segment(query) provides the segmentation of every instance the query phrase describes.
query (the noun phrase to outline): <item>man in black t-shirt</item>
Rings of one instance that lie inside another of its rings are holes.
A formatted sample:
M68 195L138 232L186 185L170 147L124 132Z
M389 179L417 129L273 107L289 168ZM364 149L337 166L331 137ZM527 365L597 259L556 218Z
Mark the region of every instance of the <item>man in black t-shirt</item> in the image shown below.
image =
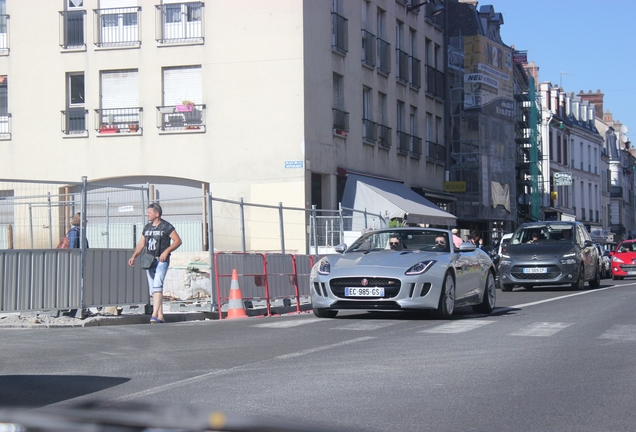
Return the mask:
M128 263L132 267L135 260L145 249L147 253L154 255L153 265L147 271L150 295L153 297L153 311L150 323L164 323L163 308L163 285L170 261L170 254L182 244L182 241L175 229L173 225L161 218L162 212L161 206L156 203L151 203L147 208L148 223L144 228L140 239Z

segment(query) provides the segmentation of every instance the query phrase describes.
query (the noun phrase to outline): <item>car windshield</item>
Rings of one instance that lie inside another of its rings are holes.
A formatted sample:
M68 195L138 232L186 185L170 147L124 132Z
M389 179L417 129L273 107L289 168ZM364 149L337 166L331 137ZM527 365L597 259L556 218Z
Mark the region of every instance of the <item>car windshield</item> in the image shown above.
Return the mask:
M402 229L400 230L380 230L367 233L354 242L348 250L348 252L361 252L383 250L392 250L396 251L413 250L433 251L442 252L450 252L452 242L449 241L449 235L448 231L431 229Z
M636 242L627 242L625 243L621 243L617 250L617 252L636 252Z
M514 233L511 243L514 244L527 244L550 243L554 243L558 242L563 243L572 243L575 236L575 226L571 224L555 223L550 224L535 224L524 226Z

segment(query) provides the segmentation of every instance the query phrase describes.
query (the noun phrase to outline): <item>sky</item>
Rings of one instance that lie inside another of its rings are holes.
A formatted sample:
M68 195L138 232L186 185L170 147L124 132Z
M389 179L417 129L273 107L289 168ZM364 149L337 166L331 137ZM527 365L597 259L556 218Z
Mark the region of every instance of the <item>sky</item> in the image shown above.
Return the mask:
M480 0L477 6L492 5L495 11L503 14L504 23L501 29L502 40L507 45L514 45L517 50L527 50L529 60L539 66L539 82L550 82L563 87L564 91L578 93L582 90L586 93L600 90L604 95L603 110L612 112L614 120L620 121L630 130L627 134L632 141L636 141L636 24L636 0Z

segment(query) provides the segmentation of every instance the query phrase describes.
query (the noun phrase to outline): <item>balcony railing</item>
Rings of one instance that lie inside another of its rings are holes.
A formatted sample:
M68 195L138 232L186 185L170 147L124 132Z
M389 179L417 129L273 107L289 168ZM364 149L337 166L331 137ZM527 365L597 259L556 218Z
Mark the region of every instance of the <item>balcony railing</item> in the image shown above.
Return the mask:
M156 5L156 41L160 44L200 44L204 42L204 19L205 15L202 9L204 6L204 2L189 2L185 3L173 3Z
M581 220L584 221L586 220L586 209L584 208L582 208Z
M83 135L87 134L86 121L88 110L81 108L68 108L65 110L61 111L62 117L62 132L67 135Z
M364 29L362 29L362 62L366 65L370 67L375 67L376 61L376 36Z
M332 12L332 50L333 50L345 56L348 51L348 20L336 13Z
M94 10L95 16L95 21L94 26L95 32L94 37L95 45L99 47L138 47L141 45L140 34L140 19L141 7L127 7L125 8L120 8L98 9Z
M378 124L368 119L363 119L363 138L366 142L370 142L375 143L377 140L377 135Z
M403 154L408 154L410 147L411 140L410 139L410 135L405 132L401 131L397 131L398 146L397 149L398 153Z
M426 141L427 150L426 155L427 160L432 162L443 163L445 160L446 148L441 145L431 141Z
M85 19L86 11L83 10L60 11L60 46L64 49L85 49L86 47L85 41L86 27Z
M589 211L589 219L587 220L594 221L594 212L591 208Z
M206 104L189 104L187 105L163 106L157 107L157 126L160 131L177 132L185 131L194 132L203 132L206 128L205 118Z
M142 113L143 109L139 106L134 108L99 109L95 109L95 120L96 130L100 135L107 134L113 134L120 133L129 134L133 133L140 134L143 128L142 121Z
M410 80L411 86L419 90L421 87L421 61L417 58L410 56L411 68L411 75Z
M391 147L392 141L391 128L385 125L379 124L378 127L378 142L382 147L387 149Z
M6 14L0 14L0 55L9 55L9 20L10 16Z
M621 186L611 186L610 193L610 198L623 198L623 187Z
M422 139L419 137L411 135L411 152L412 156L417 157L419 158L422 154Z
M333 128L347 132L349 131L349 113L336 108L332 108L333 120Z
M4 112L6 113L0 113L0 140L10 140L12 135L12 114Z
M432 67L427 65L426 68L427 72L426 77L427 82L426 91L438 97L443 98L444 96L444 73Z
M396 49L397 78L399 82L408 83L409 81L409 54L404 51L400 49Z
M386 75L390 74L391 70L391 62L390 57L391 48L390 43L382 39L378 38L377 41L378 71Z

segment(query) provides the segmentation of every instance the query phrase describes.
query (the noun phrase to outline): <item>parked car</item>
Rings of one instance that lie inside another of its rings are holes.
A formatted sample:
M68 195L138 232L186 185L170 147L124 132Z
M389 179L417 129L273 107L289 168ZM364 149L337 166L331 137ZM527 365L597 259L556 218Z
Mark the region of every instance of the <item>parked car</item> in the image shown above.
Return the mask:
M476 312L490 314L495 306L495 271L493 263L487 253L466 242L457 247L453 246L451 230L414 227L376 230L366 233L350 246L340 245L335 248L340 254L326 256L315 264L310 274L310 287L313 311L317 317L334 318L340 310L394 311L418 310L435 310L440 318L450 318L459 306L472 306Z
M598 251L584 225L578 222L560 221L545 221L521 224L515 231L511 239L503 245L501 259L498 269L500 278L501 291L511 291L515 285L531 288L537 286L570 284L573 289L583 289L585 281L589 283L590 287L595 288L600 287L601 271L601 260Z
M610 253L611 257L611 268L612 278L615 280L621 280L625 277L630 276L636 276L636 240L625 240L618 245L615 251Z
M601 245L597 244L595 245L599 253L601 264L601 279L607 279L612 277L611 268L611 258L609 252L604 249Z

